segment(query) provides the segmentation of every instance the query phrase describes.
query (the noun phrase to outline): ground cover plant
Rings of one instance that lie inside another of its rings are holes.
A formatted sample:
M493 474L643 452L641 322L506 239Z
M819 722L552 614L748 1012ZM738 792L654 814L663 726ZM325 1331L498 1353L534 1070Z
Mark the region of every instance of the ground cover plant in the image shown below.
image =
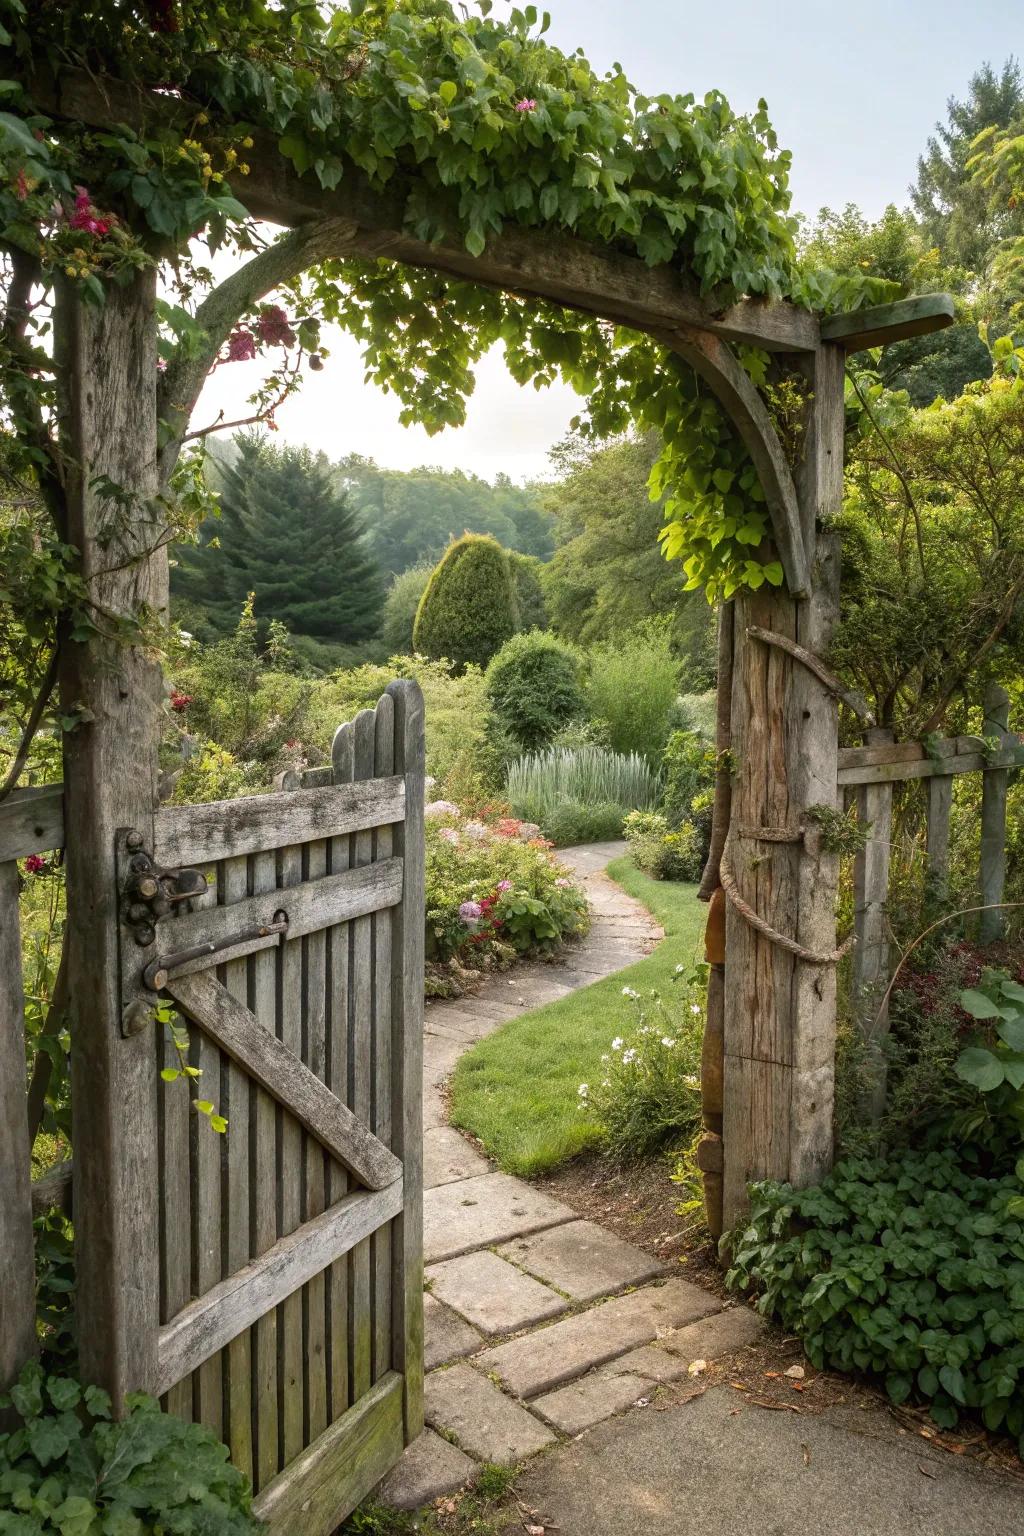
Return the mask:
M647 998L653 989L664 997L671 995L677 965L690 971L700 950L706 912L693 886L655 881L637 871L628 855L607 866L612 878L647 907L664 929L666 937L649 956L622 971L512 1021L459 1057L452 1082L451 1122L479 1138L490 1156L506 1171L529 1177L550 1169L602 1144L602 1128L596 1116L581 1111L580 1083L599 1084L604 1075L601 1057L610 1053L610 1044L631 1022L632 1002L622 994L624 986ZM687 1102L692 1102L692 1085L687 1085Z

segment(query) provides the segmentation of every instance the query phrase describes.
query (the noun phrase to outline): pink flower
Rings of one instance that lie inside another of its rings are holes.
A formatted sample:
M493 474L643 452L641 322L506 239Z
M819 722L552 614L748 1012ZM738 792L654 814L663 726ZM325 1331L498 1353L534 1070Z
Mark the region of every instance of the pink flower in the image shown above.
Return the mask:
M238 327L229 335L227 343L227 360L231 362L249 360L256 356L255 339L250 331L244 327Z
M470 900L462 903L459 908L459 916L462 923L468 926L474 923L480 918L482 911L480 903Z
M25 858L24 863L25 872L29 874L40 875L46 873L48 868L47 862L40 854L32 854Z
M457 845L459 841L459 835L456 829L448 827L444 827L440 829L438 834L440 838L453 845Z
M570 879L562 877L556 879L555 884L556 888L568 888L572 883Z
M177 713L184 713L191 702L193 702L193 696L188 695L174 688L170 696L170 704L173 711Z
M99 217L91 201L89 193L84 187L78 186L76 190L74 211L68 222L71 229L100 236L106 235L110 228L110 221Z
M261 338L267 345L276 345L291 346L295 344L296 337L281 306L269 305L261 308L257 321L257 326Z
M505 892L512 889L512 881L503 878L498 884L496 888L499 892Z
M523 98L515 103L515 110L522 113L531 112L536 109L537 103L535 99L531 98Z

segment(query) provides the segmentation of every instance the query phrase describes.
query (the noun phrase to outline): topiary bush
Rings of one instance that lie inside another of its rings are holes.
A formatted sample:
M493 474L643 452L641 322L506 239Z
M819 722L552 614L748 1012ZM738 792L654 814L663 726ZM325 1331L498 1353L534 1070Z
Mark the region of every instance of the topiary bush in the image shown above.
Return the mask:
M1016 1177L984 1178L966 1170L954 1148L925 1153L905 1152L893 1159L845 1159L818 1187L801 1190L771 1181L754 1187L749 1220L722 1241L733 1257L725 1282L733 1290L759 1289L758 1309L798 1336L814 1366L882 1375L889 1395L897 1404L913 1395L928 1400L931 1415L942 1427L953 1428L962 1408L977 1409L989 1430L1005 1429L1024 1445L1024 1221L1009 1213L1021 1187Z
M520 751L532 751L548 746L558 729L585 712L585 702L579 678L579 665L574 652L554 636L538 630L512 636L492 659L486 674L488 697L499 722L518 745Z
M519 612L512 572L506 553L493 538L468 533L451 544L430 577L416 614L413 636L415 650L435 660L446 658L460 668L472 663L485 668L504 642L519 630Z

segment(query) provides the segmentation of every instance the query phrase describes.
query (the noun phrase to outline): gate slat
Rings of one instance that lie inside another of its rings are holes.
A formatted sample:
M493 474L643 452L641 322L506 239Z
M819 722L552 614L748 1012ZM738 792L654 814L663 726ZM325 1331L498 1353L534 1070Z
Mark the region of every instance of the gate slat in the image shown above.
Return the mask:
M281 1454L285 1465L296 1457L304 1447L302 1296L298 1290L281 1302L279 1324L279 1387ZM278 1144L279 1236L283 1239L294 1233L301 1221L302 1155L302 1130L299 1121L283 1110L278 1117ZM281 946L278 957L278 1039L294 1057L301 1053L301 949L296 943ZM279 900L287 906L295 905L295 896L285 894L290 887L300 884L302 873L301 847L284 848L279 858Z
M273 1307L255 1322L254 1377L252 1399L253 1428L255 1449L254 1489L265 1487L280 1471L278 1436L279 1421L277 1379L278 1337L278 1313ZM253 1172L251 1258L257 1258L267 1252L277 1240L277 1105L268 1090L255 1083L251 1095ZM253 1012L266 1028L276 1017L276 954L268 949L252 957L253 983L251 1000ZM256 854L253 859L252 889L256 895L276 889L276 855L272 852Z
M218 1353L270 1307L301 1301L301 1289L309 1279L397 1214L402 1205L403 1187L401 1179L383 1191L354 1193L310 1223L302 1224L242 1270L230 1276L188 1306L158 1332L158 1390L162 1392L188 1372L219 1360ZM299 1379L297 1396L301 1434L302 1389Z
M349 1070L349 1018L350 926L344 923L329 930L331 999L329 1055L329 1085L337 1097L346 1103L350 1103ZM337 1418L350 1407L349 1314L349 1263L346 1257L331 1265L328 1284L330 1318L329 1331L331 1407L332 1418ZM352 726L346 722L336 732L332 746L332 770L336 784L351 782L354 763ZM330 842L330 868L332 873L343 873L350 866L351 840L348 835L337 835ZM333 1163L329 1167L327 1197L331 1204L348 1193L348 1175L340 1165Z
M354 831L401 820L404 814L405 786L400 777L346 786L326 795L322 789L292 790L286 795L275 793L195 805L162 807L155 814L155 858L168 866L207 864L224 859L305 843L331 834Z
M392 1020L391 965L392 911L386 908L372 916L374 953L373 962L373 1131L383 1144L390 1147L392 1132L392 1059L391 1038ZM378 1380L390 1369L392 1362L391 1313L391 1230L385 1227L380 1229L372 1238L372 1267L374 1278L374 1350L373 1379ZM374 772L378 778L389 777L394 772L394 702L388 694L377 705L375 723ZM392 857L393 835L391 826L382 826L373 833L373 860L388 860Z
M307 1443L318 1438L328 1426L328 1407L326 1347L326 1277L322 1271L308 1282L304 1299L305 1410ZM325 936L321 928L304 939L303 1059L308 1070L321 1083L325 1081L326 1013ZM325 1149L313 1135L304 1137L305 1182L303 1217L307 1222L323 1213L325 1206ZM307 844L305 852L305 879L319 881L326 873L326 846L323 840Z
M372 964L372 925L369 916L361 916L352 923L352 972L350 978L351 1033L351 1107L358 1120L368 1125L372 1112L372 1059L373 1039ZM350 1342L351 1399L358 1401L371 1387L373 1367L373 1288L371 1272L371 1245L368 1239L354 1249L351 1257ZM354 774L356 781L373 778L376 718L374 710L363 710L353 722ZM372 868L372 833L367 830L354 834L352 862L355 869Z
M183 1237L191 1231L189 1145L190 1099L188 1080L179 1080L162 1086L158 1099L160 1185L161 1323L166 1323L187 1304L191 1296L190 1243ZM169 1387L166 1410L186 1419L192 1418L193 1385L187 1378ZM173 1044L169 1025L158 1032L159 1069L177 1070L180 1066L178 1053Z
M226 1080L225 1111L228 1121L225 1150L226 1163L225 1258L226 1273L231 1274L245 1267L250 1260L249 1206L249 1074L233 1060L225 1064L224 1076ZM252 1355L250 1334L243 1332L230 1342L226 1357L227 1389L226 1393L227 1439L233 1463L252 1481L253 1469L251 1398ZM223 899L229 905L247 896L249 884L248 860L243 856L225 861L223 868ZM220 971L225 992L244 1009L248 1001L248 961L241 959L227 963Z
M194 1113L190 1117L191 1173L190 1201L192 1220L192 1294L201 1297L221 1281L222 1190L221 1185L221 1139L202 1114ZM193 1379L193 1416L213 1429L219 1438L224 1439L223 1404L223 1360L218 1355L205 1361ZM201 1031L190 1031L190 1056L202 1075L197 1079L198 1097L218 1101L221 1097L221 1053L214 1042ZM210 922L221 909L212 907L192 917ZM223 896L223 870L217 866L216 896L219 903ZM173 921L167 925L171 933L177 932ZM191 920L183 917L179 921L183 924Z

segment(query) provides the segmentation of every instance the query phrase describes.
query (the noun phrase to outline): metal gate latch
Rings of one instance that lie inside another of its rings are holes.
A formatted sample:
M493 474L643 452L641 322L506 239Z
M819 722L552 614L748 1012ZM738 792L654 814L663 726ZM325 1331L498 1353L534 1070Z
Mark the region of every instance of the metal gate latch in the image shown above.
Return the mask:
M286 912L277 911L269 924L259 925L224 938L199 944L187 949L167 954L152 961L143 971L143 980L146 987L152 991L160 991L170 978L191 961L214 955L256 940L287 932L289 921Z
M194 901L208 890L207 876L197 868L168 869L158 865L144 847L144 838L140 832L134 830L127 833L126 844L129 854L129 873L123 894L126 902L125 920L132 929L135 942L141 947L147 947L156 941L155 921L170 913L176 904Z

